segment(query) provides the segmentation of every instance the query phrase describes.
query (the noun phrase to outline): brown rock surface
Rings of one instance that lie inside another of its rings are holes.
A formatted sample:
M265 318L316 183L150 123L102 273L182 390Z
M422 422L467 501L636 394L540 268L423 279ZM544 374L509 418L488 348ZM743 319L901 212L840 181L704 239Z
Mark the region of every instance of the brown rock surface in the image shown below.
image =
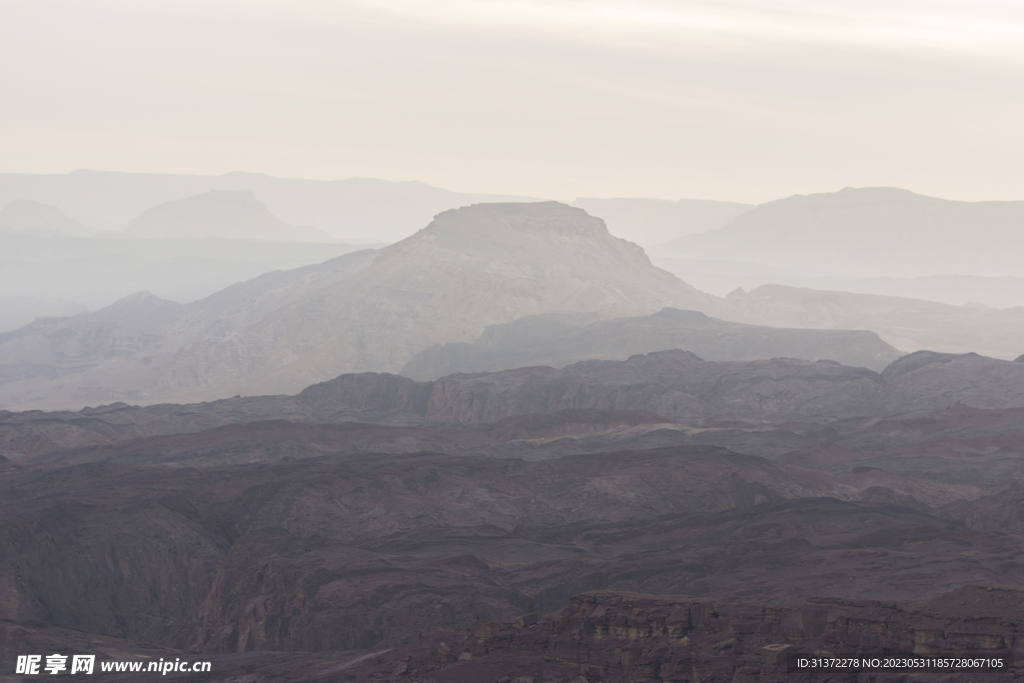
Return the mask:
M967 583L1024 584L1024 556L1017 536L972 530L913 509L869 501L876 475L829 475L715 449L677 448L574 456L539 462L437 454L348 456L205 468L136 468L100 462L61 468L19 467L5 469L0 496L0 618L44 622L85 631L205 651L368 649L390 646L434 626L471 627L476 620L506 621L530 612L547 613L581 590L609 588L795 603L817 594L845 598L926 598Z

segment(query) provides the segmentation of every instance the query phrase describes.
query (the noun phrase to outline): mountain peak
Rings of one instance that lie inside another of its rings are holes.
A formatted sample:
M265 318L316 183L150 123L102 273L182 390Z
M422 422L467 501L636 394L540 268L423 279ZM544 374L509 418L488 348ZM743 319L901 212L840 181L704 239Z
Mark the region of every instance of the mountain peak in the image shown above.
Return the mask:
M434 220L425 230L437 232L457 231L462 223L472 223L480 228L495 230L509 229L518 232L548 236L555 235L570 235L603 238L610 236L604 221L589 214L584 210L554 201L509 203L481 203L445 211L437 215Z
M592 273L604 273L596 279L614 278L613 271L636 273L635 269L653 270L646 253L639 246L610 234L603 220L589 215L586 211L554 201L524 203L482 203L442 212L426 227L405 240L385 249L382 254L383 260L411 256L443 262L456 262L480 270L532 278L538 269L560 268Z

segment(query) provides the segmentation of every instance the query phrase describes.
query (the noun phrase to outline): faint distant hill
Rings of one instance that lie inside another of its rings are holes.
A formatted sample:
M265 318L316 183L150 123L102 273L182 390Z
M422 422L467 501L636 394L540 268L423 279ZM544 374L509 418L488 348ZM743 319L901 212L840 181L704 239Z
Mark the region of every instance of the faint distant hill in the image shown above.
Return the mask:
M614 198L610 199L578 198L569 204L581 208L605 221L611 233L644 246L660 244L679 236L713 229L725 226L738 216L754 208L754 205L730 202L689 199L675 201L641 198Z
M0 333L11 331L25 326L40 317L67 317L87 311L86 307L81 304L57 298L14 296L6 296L0 295Z
M149 209L129 222L128 234L137 237L164 238L179 238L218 237L232 239L255 239L259 240L328 242L333 240L325 231L305 226L289 225L274 216L262 202L258 201L252 192L244 190L212 190L204 194L168 202Z
M946 353L963 353L972 352L1007 360L1017 357L1024 346L1024 307L998 309L981 306L957 306L915 299L835 291L825 291L775 285L765 285L750 292L736 291L725 297L734 318L765 324L808 329L868 329L878 333L882 340L901 350L910 351L930 350Z
M420 381L436 379L452 373L492 372L528 366L548 366L559 368L584 360L624 360L634 355L681 348L709 361L742 361L783 357L816 361L825 359L880 371L903 354L868 331L787 329L740 324L711 318L699 312L667 308L650 316L597 320L594 315L554 313L528 317L509 323L489 326L475 343L451 343L433 346L419 353L406 364L400 374Z
M158 205L216 190L243 190L252 192L259 201L265 203L272 214L288 224L316 227L336 238L391 242L406 237L425 225L439 212L475 203L525 201L529 198L506 195L463 193L432 187L419 181L403 182L356 178L332 181L276 178L261 174L233 172L218 176L125 173L81 170L66 174L43 175L27 174L0 174L0 205L12 200L25 199L57 206L68 216L87 225L109 230L122 230L141 213Z
M68 235L92 237L109 233L85 225L66 216L58 207L29 200L17 199L5 203L0 211L0 231L18 231L36 233L49 233L56 232Z
M475 340L488 325L553 311L592 312L607 317L649 314L667 307L703 310L720 318L731 315L725 301L702 293L652 265L640 247L610 235L603 222L578 209L554 202L482 204L445 212L413 236L378 251L367 250L295 270L267 274L184 306L168 306L152 297L134 297L102 311L62 321L42 321L0 337L0 368L8 381L0 386L0 405L13 408L34 405L82 405L113 401L199 400L233 395L287 392L352 371L398 371L417 353L435 343Z
M162 298L185 302L202 298L239 281L247 280L269 271L294 268L324 261L365 247L337 242L311 242L226 239L219 237L147 239L133 238L122 233L109 233L96 237L74 236L56 231L0 230L0 298L16 298L13 320L21 319L23 325L38 316L57 315L59 310L99 309L137 291L149 291ZM70 305L56 308L45 300L59 299Z
M763 204L736 217L729 225L699 234L685 235L660 246L661 252L676 252L688 259L751 262L806 275L912 277L946 274L988 276L1020 276L1024 271L1024 201L961 202L933 198L894 188L849 188L833 193L794 196Z

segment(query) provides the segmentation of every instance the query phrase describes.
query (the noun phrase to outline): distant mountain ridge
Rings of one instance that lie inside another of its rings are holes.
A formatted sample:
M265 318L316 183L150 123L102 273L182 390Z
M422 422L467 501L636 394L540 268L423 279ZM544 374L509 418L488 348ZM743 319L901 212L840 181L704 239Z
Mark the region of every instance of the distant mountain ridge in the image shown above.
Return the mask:
M85 225L66 216L58 207L29 200L16 199L7 202L0 210L0 231L10 230L41 234L45 234L57 232L72 236L89 237L101 236L109 233Z
M613 234L626 238L644 246L655 245L685 234L702 232L724 226L741 214L754 208L751 204L693 199L682 199L675 201L641 198L586 198L580 197L569 203L605 220Z
M67 174L38 175L30 174L0 174L0 205L12 199L25 199L57 206L68 216L87 225L108 230L124 230L130 221L154 206L216 190L242 190L252 192L274 216L291 225L313 226L339 239L363 238L386 243L404 238L427 224L433 216L442 211L474 203L489 202L532 201L530 198L496 194L452 192L416 181L404 182L356 178L332 181L279 178L257 173L232 172L217 176L129 173L80 170Z
M834 291L825 291L774 285L764 285L750 292L736 290L724 298L739 319L789 327L819 329L870 329L892 346L907 351L929 350L947 353L973 352L1004 359L1015 358L1024 344L1024 307L997 309L975 306L956 306L915 299Z
M895 360L881 373L834 363L787 359L711 362L685 351L673 350L633 356L623 361L584 360L561 369L537 366L491 373L455 374L424 382L386 373L349 373L310 386L293 395L238 396L205 403L135 406L119 403L73 412L0 412L0 451L16 458L84 446L102 445L125 439L200 432L225 426L279 420L301 425L355 423L408 426L494 423L524 416L561 415L552 425L592 421L634 425L676 422L693 427L716 425L728 431L742 421L748 430L762 424L785 425L793 421L827 424L858 418L867 428L866 436L887 447L901 444L884 436L885 426L871 427L878 418L907 420L948 409L947 419L967 430L959 436L970 437L970 420L988 410L1011 410L1010 421L1024 423L1024 365L971 354L913 353ZM709 442L735 449L751 448L759 456L776 448L769 442L730 441L735 434L720 434L727 441ZM851 454L811 451L811 457L842 462ZM914 439L928 439L927 432L918 431ZM150 307L150 315L160 315L159 307Z
M435 344L475 341L487 326L545 313L591 313L604 318L647 316L665 308L697 311L719 320L796 328L873 331L893 347L907 351L977 352L1009 358L1018 357L1024 330L1024 309L989 310L910 300L768 286L722 299L701 292L652 264L640 247L611 235L603 221L579 209L555 202L482 204L443 212L415 235L378 251L363 250L311 266L268 273L149 319L131 307L152 308L142 298L125 306L65 320L42 320L0 337L0 408L55 408L115 402L198 401L234 395L285 394L348 372L373 371L398 372L418 353Z
M45 321L0 337L0 365L10 381L0 386L0 406L83 405L114 401L194 400L240 394L283 393L354 370L398 371L416 353L434 343L475 339L487 325L551 311L590 311L605 316L649 314L668 306L703 310L727 318L730 312L722 300L703 294L651 264L640 247L610 235L603 222L575 208L553 202L481 204L441 213L431 224L408 239L381 250L357 252L314 266L263 275L181 308L168 318L140 327L132 320L114 321L104 312L63 321Z
M702 233L683 236L660 246L663 250L677 252L691 259L749 261L802 274L901 277L919 277L937 275L1020 276L1024 273L1024 201L961 202L934 198L895 188L846 188L838 192L795 196L766 203L736 217L729 225Z
M718 320L699 312L667 308L650 316L601 320L594 315L557 313L534 316L488 327L475 343L449 343L424 349L406 364L400 374L419 380L429 380L455 373L492 372L520 367L543 365L559 368L583 360L624 360L632 355L682 348L710 361L733 361L787 357L814 361L828 359L850 366L861 366L880 371L903 354L868 331L791 329L749 325Z
M331 236L322 230L306 226L289 225L270 213L266 205L256 199L252 192L245 190L212 190L204 194L172 201L148 209L130 221L127 234L140 237L161 238L177 238L218 237L232 239L257 239L261 240L331 242Z

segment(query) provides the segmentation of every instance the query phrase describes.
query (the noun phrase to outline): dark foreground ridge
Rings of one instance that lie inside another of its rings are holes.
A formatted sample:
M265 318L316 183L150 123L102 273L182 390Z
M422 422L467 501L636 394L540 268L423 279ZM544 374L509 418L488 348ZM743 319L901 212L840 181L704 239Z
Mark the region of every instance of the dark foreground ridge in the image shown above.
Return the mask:
M248 683L306 680L563 683L784 680L780 660L788 644L806 651L983 652L1017 649L1024 575L1024 365L979 356L920 353L901 358L879 373L832 363L787 360L713 363L676 351L568 366L447 377L430 383L374 373L344 375L291 396L236 398L205 404L134 407L122 404L65 413L6 413L0 416L0 569L0 676L8 676L16 656L63 651L116 659L188 658L215 662L215 670L188 678ZM843 673L828 680L892 680Z
M905 356L891 363L882 373L829 361L812 362L783 358L755 361L710 362L686 351L673 350L634 356L624 361L582 361L558 370L548 367L530 367L494 373L456 374L426 383L384 373L347 374L309 387L293 396L240 397L199 404L166 404L142 407L119 403L74 412L0 411L0 452L8 458L31 457L58 449L111 443L131 438L199 432L213 427L277 420L319 424L354 422L426 427L495 423L505 419L567 411L632 412L660 416L661 420L702 428L732 422L755 426L796 421L835 425L845 420L918 417L957 405L983 409L1024 408L1024 365L971 354L946 354L924 351Z
M1024 608L1024 590L1018 587L968 585L930 601L913 603L817 599L800 605L782 606L751 602L729 602L679 595L654 595L615 591L593 591L574 596L562 611L542 616L530 612L504 624L477 620L470 629L430 629L406 645L369 652L259 653L211 656L211 673L169 675L171 681L259 680L274 683L292 680L399 683L631 683L648 680L669 683L820 681L859 683L866 681L1001 681L1015 678L1015 662L1024 661L1024 642L1019 616ZM141 655L151 659L197 661L195 654L152 646L125 652L131 645L115 639L90 637L65 629L0 623L0 656L24 649L90 652L103 661ZM975 659L1006 660L1006 671L844 673L794 672L791 663L798 655L816 659L853 656L885 659L889 653L915 653L918 657L941 656L954 651ZM144 675L117 674L118 679L131 682L146 680Z

